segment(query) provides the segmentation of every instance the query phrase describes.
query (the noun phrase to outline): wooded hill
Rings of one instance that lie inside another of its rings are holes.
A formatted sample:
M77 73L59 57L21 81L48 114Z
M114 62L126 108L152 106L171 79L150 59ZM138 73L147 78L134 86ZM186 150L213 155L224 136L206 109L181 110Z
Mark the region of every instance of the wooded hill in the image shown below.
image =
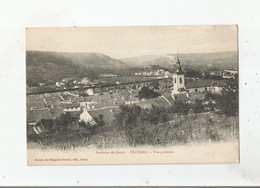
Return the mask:
M32 51L26 51L26 78L28 86L34 86L41 82L54 84L56 81L60 81L65 78L80 78L87 77L91 79L97 79L98 75L104 73L114 73L114 71L119 70L126 67L127 65L118 60L114 59L102 54L96 53L64 53L54 52Z

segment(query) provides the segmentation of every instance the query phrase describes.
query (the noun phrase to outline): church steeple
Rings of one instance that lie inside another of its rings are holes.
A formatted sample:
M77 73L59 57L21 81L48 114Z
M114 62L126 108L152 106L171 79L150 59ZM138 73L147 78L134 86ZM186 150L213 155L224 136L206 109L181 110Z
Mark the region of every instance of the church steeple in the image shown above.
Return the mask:
M179 54L177 54L177 60L176 65L177 65L175 69L173 70L175 74L184 74L182 69L181 66L180 59L179 58Z
M173 88L172 93L173 95L176 94L180 93L182 89L185 89L185 82L184 78L185 79L183 70L182 70L180 61L179 54L177 54L177 61L175 67L175 69L173 71Z
M179 67L180 65L179 54L177 54L177 61L176 63Z

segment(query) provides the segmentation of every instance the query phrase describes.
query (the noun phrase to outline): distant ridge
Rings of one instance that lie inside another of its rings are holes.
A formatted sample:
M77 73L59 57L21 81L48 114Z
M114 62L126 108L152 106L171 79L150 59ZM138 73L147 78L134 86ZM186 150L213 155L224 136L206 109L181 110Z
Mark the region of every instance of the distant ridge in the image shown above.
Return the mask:
M55 81L59 81L64 78L75 77L81 78L85 76L94 79L101 73L111 73L116 70L119 70L128 66L124 63L120 61L100 53L81 53L59 52L37 51L26 51L26 74L27 84L34 85L40 82L48 82L48 80L53 83Z
M179 53L180 61L181 61L183 65L200 66L214 66L222 68L222 69L227 68L237 69L238 65L238 58L237 51L229 51L225 52L221 52L203 53ZM168 66L172 66L175 62L174 58L176 58L176 54L169 54L163 55L165 54L159 55L161 54L157 55L147 55L132 57L121 59L120 60L124 62L130 66L140 66L157 65Z
M57 58L55 59L60 59L70 61L75 64L78 65L82 65L88 68L95 68L98 66L103 66L103 68L112 68L109 66L113 66L113 70L115 68L121 68L121 66L125 65L124 63L116 59L110 57L104 54L91 52L81 52L77 53L71 52L59 52L41 51L27 51L28 56L33 55L38 56L37 58L42 57L38 60L41 61L46 61L44 60L49 58L47 56L52 56ZM44 58L45 55L46 57Z
M26 81L29 86L33 86L41 82L53 84L57 81L60 81L64 78L77 78L88 77L91 79L97 79L99 74L106 73L118 73L123 70L125 71L129 68L154 65L159 65L168 68L173 66L176 61L176 54L147 55L135 57L126 58L118 60L101 53L83 53L61 52L37 51L26 51ZM230 69L237 70L238 66L238 57L237 52L233 51L229 52L201 53L180 53L179 55L182 65L187 65L205 68Z

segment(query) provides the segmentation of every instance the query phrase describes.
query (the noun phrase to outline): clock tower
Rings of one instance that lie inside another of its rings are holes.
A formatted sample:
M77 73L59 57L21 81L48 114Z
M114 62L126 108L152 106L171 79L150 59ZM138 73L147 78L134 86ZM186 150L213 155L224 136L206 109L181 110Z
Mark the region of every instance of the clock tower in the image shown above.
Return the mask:
M176 66L177 65L173 70L173 86L172 95L180 93L181 88L185 89L185 86L184 73L181 67L181 62L180 64L179 55L177 58Z

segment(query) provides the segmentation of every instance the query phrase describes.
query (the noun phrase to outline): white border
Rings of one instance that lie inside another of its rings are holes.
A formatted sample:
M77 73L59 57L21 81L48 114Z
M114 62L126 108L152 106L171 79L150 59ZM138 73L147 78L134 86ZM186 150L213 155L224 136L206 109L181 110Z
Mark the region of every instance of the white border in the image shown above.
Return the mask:
M1 85L0 98L0 185L125 185L260 185L260 154L259 150L260 138L259 134L260 127L259 123L260 117L259 108L260 58L259 54L260 46L260 20L259 1L225 0L181 0L177 1L169 0L77 0L70 1L66 0L53 0L49 1L43 0L5 0L0 2L0 18L1 22L0 43L0 81ZM241 163L237 165L140 165L82 166L38 167L26 167L25 113L25 28L30 27L105 26L160 25L209 25L238 24L239 30L240 112L240 119Z

